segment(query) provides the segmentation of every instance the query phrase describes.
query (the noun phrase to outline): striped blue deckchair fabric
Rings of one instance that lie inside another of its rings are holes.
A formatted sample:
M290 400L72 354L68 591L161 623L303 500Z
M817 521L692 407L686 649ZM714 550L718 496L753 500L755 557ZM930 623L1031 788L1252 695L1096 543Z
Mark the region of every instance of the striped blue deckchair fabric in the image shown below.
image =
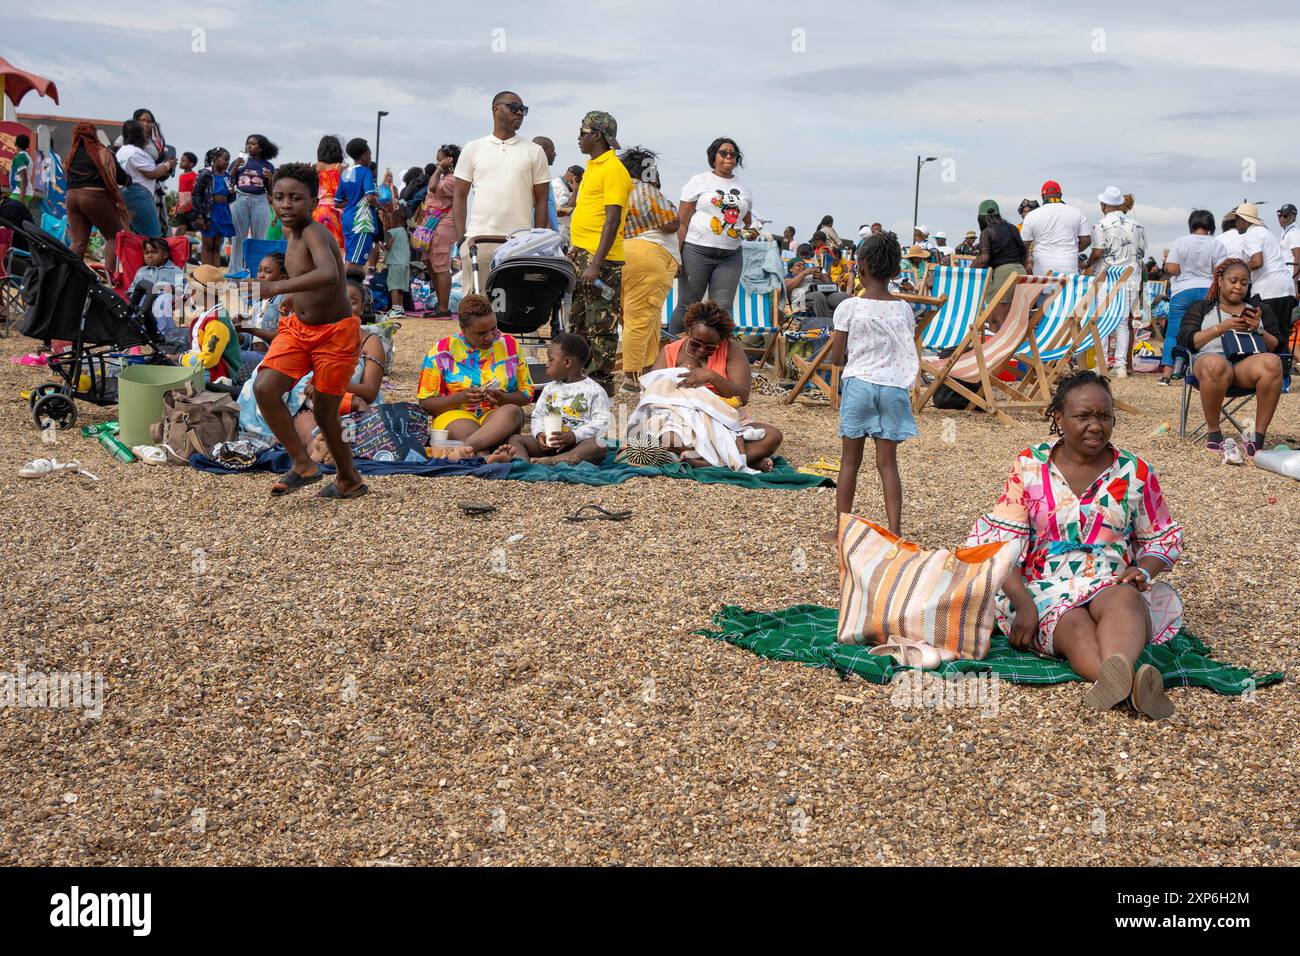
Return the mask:
M946 296L947 300L927 325L922 336L922 348L933 351L955 348L959 345L980 313L991 274L990 270L940 266L932 269L933 279L929 294L935 297Z
M1099 307L1105 300L1107 295L1111 295L1110 301L1105 304L1105 309L1097 315L1099 331L1103 339L1114 333L1121 323L1129 317L1131 310L1128 281L1117 286L1125 268L1121 266L1110 266L1106 270L1102 286L1098 291L1096 303Z
M1048 305L1035 332L1035 339L1040 351L1040 357L1043 361L1054 362L1066 357L1074 350L1073 335L1053 347L1048 347L1061 332L1077 309L1081 300L1089 293L1093 279L1091 275L1075 274L1067 276L1060 292ZM1032 356L1032 350L1027 342L1017 353L1017 358L1029 360ZM1079 322L1086 322L1086 316L1080 316Z
M779 289L769 293L760 294L748 292L742 282L738 287L732 310L732 315L735 322L737 331L749 333L775 330L775 298L779 293ZM661 328L667 329L677 302L679 281L675 280L667 295L661 314Z

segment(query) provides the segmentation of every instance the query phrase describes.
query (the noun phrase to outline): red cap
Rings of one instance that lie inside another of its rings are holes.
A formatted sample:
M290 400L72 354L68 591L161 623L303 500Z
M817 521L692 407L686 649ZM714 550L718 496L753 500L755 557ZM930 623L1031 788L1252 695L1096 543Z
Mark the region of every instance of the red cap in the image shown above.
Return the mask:
M1060 186L1056 181L1048 180L1042 186L1040 192L1042 194L1048 194L1050 193L1061 194L1062 190Z

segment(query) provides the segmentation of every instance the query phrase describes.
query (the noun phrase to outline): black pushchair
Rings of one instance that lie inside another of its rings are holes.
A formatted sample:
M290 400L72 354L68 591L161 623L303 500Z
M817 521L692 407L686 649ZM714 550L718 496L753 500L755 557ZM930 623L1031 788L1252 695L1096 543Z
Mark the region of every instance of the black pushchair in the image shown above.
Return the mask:
M497 317L499 329L517 337L528 359L530 375L535 385L546 384L545 337L538 334L539 330L549 323L552 337L565 329L565 303L575 286L576 272L572 262L564 255L559 234L547 229L533 229L516 233L512 237L482 236L466 241L474 290L488 298ZM494 254L492 266L487 275L485 289L479 290L476 242L505 243Z
M48 354L47 366L64 384L46 383L32 390L30 400L31 414L38 428L56 427L63 430L75 425L77 414L74 398L102 407L117 404L118 383L116 375L110 374L109 363L113 354L142 345L151 350L142 357L150 364L171 364L162 353L163 340L152 317L152 301L148 298L140 308L134 308L111 288L102 284L94 272L66 245L31 222L20 227L29 242L32 261L23 282L24 315L16 327L21 334L48 343L56 338L73 342L71 350Z

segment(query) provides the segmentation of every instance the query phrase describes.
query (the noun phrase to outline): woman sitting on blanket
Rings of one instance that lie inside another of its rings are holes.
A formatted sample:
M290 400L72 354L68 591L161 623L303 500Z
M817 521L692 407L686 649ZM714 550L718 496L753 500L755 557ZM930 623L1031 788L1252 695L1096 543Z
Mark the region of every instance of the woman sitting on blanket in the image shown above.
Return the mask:
M1107 380L1092 371L1081 371L1062 379L1047 410L1056 439L1021 451L994 510L976 521L967 543L973 545L999 540L1016 542L1020 548L1019 566L1013 569L996 601L997 622L1014 646L1048 657L1064 657L1081 677L1093 682L1083 702L1102 711L1128 700L1137 711L1157 720L1173 713L1160 672L1149 663L1133 669L1146 643L1163 643L1177 634L1182 624L1182 603L1175 589L1154 577L1171 568L1183 549L1183 529L1172 520L1155 475L1145 461L1110 444L1115 409Z
M640 424L642 436L680 453L683 462L696 466L721 465L738 470L770 471L773 466L771 456L783 441L783 433L773 425L754 422L740 408L748 402L751 388L751 366L739 342L731 338L734 324L728 311L708 299L688 307L684 318L685 334L662 349L650 373L642 379L646 391L630 424ZM690 389L706 389L732 410L735 449L710 442L708 452L684 429L671 425L651 407L659 404L647 379L664 370L681 370L674 378L677 404L694 402L707 415L704 398L691 399Z
M431 429L447 431L449 438L462 444L448 456L451 460L482 455L486 449L496 449L518 432L524 420L522 407L532 402L533 383L516 341L511 335L500 332L488 298L476 293L462 297L459 308L460 333L437 341L424 358L416 396L423 408L433 417Z

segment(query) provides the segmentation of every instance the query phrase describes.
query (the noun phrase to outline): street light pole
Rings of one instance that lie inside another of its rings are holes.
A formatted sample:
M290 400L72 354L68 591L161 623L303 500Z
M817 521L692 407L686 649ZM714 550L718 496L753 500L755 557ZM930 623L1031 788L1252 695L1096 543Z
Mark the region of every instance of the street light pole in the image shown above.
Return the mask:
M937 157L928 157L923 160L921 156L917 155L916 180L914 200L913 234L914 236L919 220L919 179L922 166L927 163L937 160Z
M389 115L389 111L383 110L377 111L376 134L376 140L374 152L375 174L378 178L379 163L380 145L381 125L383 117Z

